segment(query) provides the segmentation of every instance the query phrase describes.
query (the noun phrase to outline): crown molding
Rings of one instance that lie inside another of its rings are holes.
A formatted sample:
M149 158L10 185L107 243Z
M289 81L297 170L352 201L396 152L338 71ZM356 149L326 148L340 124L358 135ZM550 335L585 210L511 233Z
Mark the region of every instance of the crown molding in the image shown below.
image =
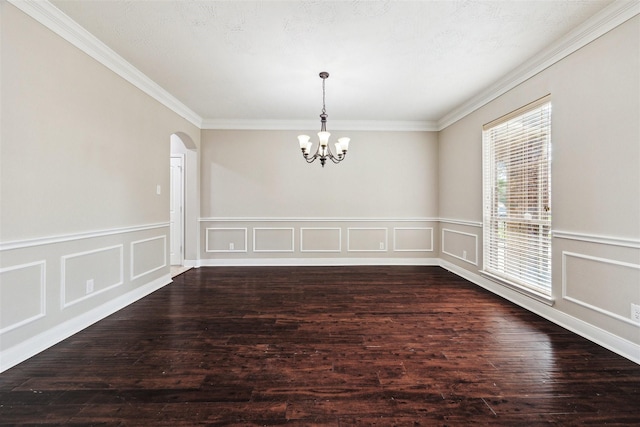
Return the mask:
M571 54L640 13L640 1L617 0L554 43L531 58L513 70L498 81L447 114L437 121L437 131L442 130L483 106L537 74Z
M201 129L214 130L298 130L319 129L319 120L246 120L224 119L203 119ZM438 126L437 122L429 121L387 121L365 120L350 120L346 121L334 120L328 123L329 131L336 130L363 131L438 131Z
M527 61L481 92L447 114L437 121L377 121L373 120L331 121L332 130L371 131L438 131L442 130L495 99L518 85L640 13L640 3L636 0L616 0L609 6L598 13L562 38ZM13 5L99 62L156 100L201 129L256 130L289 130L316 129L318 125L317 121L297 120L264 120L204 119L132 65L48 1L28 0L7 0Z
M202 126L202 118L197 114L136 68L48 1L24 0L8 0L11 4L49 29L141 90L162 104L198 127Z

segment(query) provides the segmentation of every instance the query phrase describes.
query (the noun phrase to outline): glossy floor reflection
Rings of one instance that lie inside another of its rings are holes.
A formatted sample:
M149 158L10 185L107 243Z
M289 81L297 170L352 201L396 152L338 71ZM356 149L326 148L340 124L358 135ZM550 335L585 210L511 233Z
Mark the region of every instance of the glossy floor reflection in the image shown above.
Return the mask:
M176 277L173 283L5 373L0 374L0 425L33 423L99 425L292 425L297 426L400 425L632 425L640 423L640 366L501 299L438 267L240 267L193 269Z

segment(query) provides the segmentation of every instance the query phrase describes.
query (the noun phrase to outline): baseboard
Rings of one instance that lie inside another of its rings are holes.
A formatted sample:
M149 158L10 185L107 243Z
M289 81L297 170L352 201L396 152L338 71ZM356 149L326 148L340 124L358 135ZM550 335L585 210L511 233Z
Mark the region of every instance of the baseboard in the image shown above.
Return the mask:
M252 259L203 259L199 260L197 265L202 267L213 266L357 266L403 265L424 266L439 266L441 261L437 258L254 258Z
M622 356L640 365L640 345L631 342L584 321L569 315L554 308L509 288L503 286L483 277L444 260L440 259L440 266L453 273L495 294L564 328Z
M0 353L0 373L5 371L73 335L157 290L172 282L170 275L165 275L143 286L137 288L129 292L79 316L64 322L25 341Z

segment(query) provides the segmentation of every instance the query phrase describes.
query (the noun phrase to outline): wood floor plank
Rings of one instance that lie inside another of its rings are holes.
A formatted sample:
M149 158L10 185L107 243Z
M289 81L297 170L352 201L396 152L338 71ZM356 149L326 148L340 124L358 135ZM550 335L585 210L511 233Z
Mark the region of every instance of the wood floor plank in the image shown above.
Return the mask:
M640 366L512 304L439 267L223 267L190 269L169 285L0 375L0 425L190 426L195 425L245 426L280 425L294 426L575 425L640 425Z

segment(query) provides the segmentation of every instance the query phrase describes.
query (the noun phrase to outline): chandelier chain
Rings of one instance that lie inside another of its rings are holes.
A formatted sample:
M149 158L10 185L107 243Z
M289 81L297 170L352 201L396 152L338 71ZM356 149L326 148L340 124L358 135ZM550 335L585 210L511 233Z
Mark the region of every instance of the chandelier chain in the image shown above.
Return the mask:
M325 78L322 79L323 97L323 103L322 114L326 114L325 99Z

